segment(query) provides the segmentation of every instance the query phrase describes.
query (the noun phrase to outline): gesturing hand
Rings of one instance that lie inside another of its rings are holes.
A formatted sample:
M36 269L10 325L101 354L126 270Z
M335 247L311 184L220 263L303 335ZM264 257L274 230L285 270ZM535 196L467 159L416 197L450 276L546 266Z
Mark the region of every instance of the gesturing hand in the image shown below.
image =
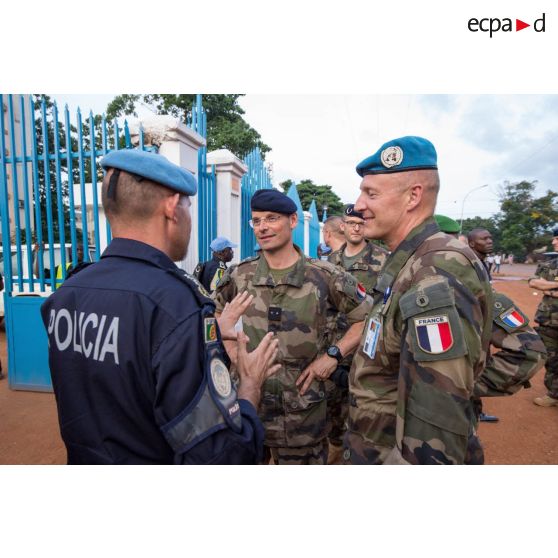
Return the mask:
M222 340L237 340L236 332L234 328L239 319L247 309L251 303L254 297L247 292L249 291L244 291L235 296L230 303L226 303L224 308L217 320L221 334Z
M248 339L243 332L237 332L237 344L238 348L236 365L240 381L238 392L238 397L250 401L257 409L261 395L261 389L265 380L281 368L281 364L273 364L278 354L278 340L273 338L274 334L271 332L264 337L256 349L249 353L245 350Z

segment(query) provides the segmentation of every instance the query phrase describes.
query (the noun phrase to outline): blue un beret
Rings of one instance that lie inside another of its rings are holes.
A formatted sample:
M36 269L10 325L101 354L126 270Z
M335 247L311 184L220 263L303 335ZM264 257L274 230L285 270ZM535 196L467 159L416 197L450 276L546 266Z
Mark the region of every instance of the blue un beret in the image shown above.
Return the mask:
M355 210L354 208L354 204L348 204L344 209L344 215L349 217L354 217L362 219L364 219L364 217L362 213Z
M176 165L161 155L138 149L124 149L110 152L100 161L104 169L113 168L128 172L152 181L178 192L190 196L197 194L197 180L190 172Z
M423 169L437 169L437 156L436 151L432 143L427 139L416 136L407 136L384 143L377 152L362 161L357 165L356 170L361 177L370 174L380 174L400 172Z
M210 244L210 249L215 252L219 252L227 248L236 248L238 245L233 243L225 237L220 236L215 238Z
M297 207L293 200L286 195L275 189L263 189L255 191L251 199L251 210L256 211L270 211L283 214L290 215L297 212Z

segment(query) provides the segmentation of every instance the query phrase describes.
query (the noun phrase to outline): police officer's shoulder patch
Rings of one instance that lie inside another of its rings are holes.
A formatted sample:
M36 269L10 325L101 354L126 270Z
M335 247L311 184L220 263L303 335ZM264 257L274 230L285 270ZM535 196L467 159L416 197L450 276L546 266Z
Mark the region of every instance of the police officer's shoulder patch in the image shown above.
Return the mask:
M222 398L230 397L229 396L232 390L232 384L229 371L222 360L218 358L212 358L210 365L210 375L213 386L218 396Z
M216 318L212 317L204 318L204 339L206 344L212 343L217 341L218 339L217 333Z
M399 302L402 318L407 321L408 331L412 351L417 361L430 361L451 359L463 356L468 353L461 321L455 305L455 300L446 278L439 277L424 282L410 289L401 296Z
M509 333L526 327L529 323L527 316L515 305L511 299L501 293L494 292L494 308L493 319L495 323Z

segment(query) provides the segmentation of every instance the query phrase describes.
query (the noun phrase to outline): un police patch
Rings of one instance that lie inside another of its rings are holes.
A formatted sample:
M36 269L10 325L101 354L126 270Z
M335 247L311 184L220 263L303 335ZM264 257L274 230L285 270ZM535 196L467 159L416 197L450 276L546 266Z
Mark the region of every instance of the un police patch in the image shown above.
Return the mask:
M415 327L417 335L417 341L421 350L430 354L441 354L448 351L453 345L454 340L449 319L446 315L439 315L419 318L414 318Z

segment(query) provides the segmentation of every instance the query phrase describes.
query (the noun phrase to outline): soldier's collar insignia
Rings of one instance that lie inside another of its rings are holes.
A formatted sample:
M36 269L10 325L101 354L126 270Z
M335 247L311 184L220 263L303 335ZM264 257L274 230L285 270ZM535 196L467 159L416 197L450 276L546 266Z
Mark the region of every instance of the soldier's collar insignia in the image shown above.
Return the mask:
M441 354L446 352L452 347L454 342L452 330L448 316L444 315L438 315L425 317L414 318L414 323L417 335L417 341L421 350L430 354Z
M398 146L392 146L385 149L381 152L380 158L383 165L387 168L391 168L397 166L401 164L403 160L403 150Z
M513 306L512 308L507 310L500 315L500 319L507 325L513 328L517 328L525 325L525 319L521 313L517 311Z

